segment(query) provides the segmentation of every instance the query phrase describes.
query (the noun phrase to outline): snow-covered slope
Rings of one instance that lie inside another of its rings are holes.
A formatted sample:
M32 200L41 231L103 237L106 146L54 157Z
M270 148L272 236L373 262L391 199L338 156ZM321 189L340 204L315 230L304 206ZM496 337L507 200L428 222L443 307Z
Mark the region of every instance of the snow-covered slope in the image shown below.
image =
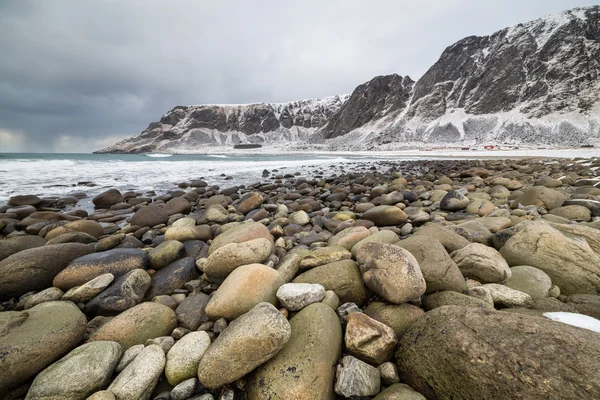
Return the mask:
M439 59L416 83L407 76L391 75L377 77L357 87L350 96L341 96L279 104L211 105L176 107L136 137L118 143L100 152L201 152L208 146L229 146L240 143L259 143L284 149L292 142L297 142L297 148L332 150L392 150L404 148L496 144L555 147L567 146L600 145L600 6L573 9L501 30L488 36L473 36L465 38L446 48Z
M316 99L303 100L285 103L265 103L234 105L209 105L177 106L163 116L159 122L153 122L138 136L124 140L98 152L101 153L175 153L198 152L207 147L253 143L271 145L288 142L305 141L333 115L337 112L349 96L342 95Z
M320 129L321 136L338 138L327 142L330 148L344 148L358 142L362 148L397 148L408 143L424 145L456 145L462 141L479 144L514 144L560 146L577 146L600 143L600 6L574 9L502 30L488 36L466 38L447 48L436 63L416 82L410 94L410 101L403 107L387 112L397 115L393 122L387 118L375 119L348 132L331 132L331 123ZM352 95L340 113L353 101Z

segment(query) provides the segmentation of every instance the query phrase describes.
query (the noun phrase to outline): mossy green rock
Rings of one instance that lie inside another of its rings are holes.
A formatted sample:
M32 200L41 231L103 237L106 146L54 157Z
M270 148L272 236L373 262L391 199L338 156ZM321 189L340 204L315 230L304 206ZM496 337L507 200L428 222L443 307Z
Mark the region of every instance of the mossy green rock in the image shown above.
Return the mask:
M147 340L162 336L168 336L177 325L176 314L172 309L159 303L149 302L144 302L133 307L115 317L99 328L90 336L89 341L114 341L120 344L126 350L133 345L144 344Z
M122 354L121 346L115 342L102 341L87 343L73 350L63 358L48 367L36 376L25 400L45 400L50 399L83 400L96 391L106 387L110 382L114 370Z
M396 361L402 380L427 398L498 399L598 398L600 392L600 343L598 333L533 316L469 307L445 306L431 311L413 325L400 340L396 354Z
M292 283L306 283L321 284L325 289L334 291L339 298L341 303L352 302L360 306L366 301L367 294L358 265L353 260L345 260L331 263L314 268L301 274L294 279Z
M26 311L20 312L9 311L0 313L0 372L0 395L5 394L22 384L77 345L84 336L87 325L87 321L85 316L73 302L52 301L40 304Z
M364 310L365 314L374 319L392 328L399 339L420 317L421 317L425 314L423 309L407 303L399 305L386 304L381 302L371 302Z
M257 369L250 377L247 387L249 400L259 400L263 399L278 400L332 400L336 397L333 389L334 381L334 366L341 356L342 344L342 329L336 313L327 305L320 303L313 303L302 310L290 320L292 334L289 340L277 355Z
M21 251L8 257L0 262L0 299L12 296L19 296L28 292L42 290L53 286L53 278L68 266L70 262L82 256L92 253L93 249L87 245L78 243L66 243L33 248Z

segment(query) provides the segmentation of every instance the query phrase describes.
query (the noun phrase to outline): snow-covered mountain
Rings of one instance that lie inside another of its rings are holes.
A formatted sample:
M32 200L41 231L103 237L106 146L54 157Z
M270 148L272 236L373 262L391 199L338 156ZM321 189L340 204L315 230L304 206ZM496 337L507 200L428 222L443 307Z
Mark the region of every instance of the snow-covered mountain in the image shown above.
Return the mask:
M465 38L447 48L438 60L416 83L408 76L390 75L377 77L357 87L350 96L341 96L279 104L215 105L176 107L139 135L103 150L101 152L174 152L201 151L206 146L218 146L242 143L258 143L283 146L288 142L300 143L302 147L335 150L351 150L388 149L468 144L502 144L548 146L577 146L600 143L600 5L570 10L501 30L488 36L473 36Z
M160 121L151 123L140 135L126 139L114 145L97 152L100 153L175 153L198 152L208 147L220 146L232 146L238 144L269 144L305 141L332 117L347 99L348 94L317 99L303 100L285 103L263 103L236 105L209 105L177 106L165 114Z
M560 146L578 146L600 142L600 6L574 9L502 30L489 36L465 38L447 48L438 60L411 88L408 103L390 107L382 117L376 117L349 130L334 123L335 117L317 133L323 138L336 138L325 142L333 149L351 146L384 149L407 145L457 144L462 141L481 144L514 144ZM393 77L378 77L357 89L337 115L345 114L348 108L364 95L360 88L385 79L396 81L396 86L385 91L372 91L369 103L387 102L390 93L406 93L408 85ZM361 114L369 108L353 109L352 114Z

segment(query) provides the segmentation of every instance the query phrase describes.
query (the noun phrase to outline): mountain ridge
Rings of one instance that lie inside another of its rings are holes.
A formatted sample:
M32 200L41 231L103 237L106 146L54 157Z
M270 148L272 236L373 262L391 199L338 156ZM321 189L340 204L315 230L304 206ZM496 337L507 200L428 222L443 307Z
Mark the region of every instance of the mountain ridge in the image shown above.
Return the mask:
M205 117L193 117L198 126L181 125L177 130L162 122L164 118L187 107L177 107L167 113L159 123L153 123L140 135L103 150L158 152L204 145L229 145L235 142L271 145L294 142L329 150L390 150L406 147L450 146L459 143L521 145L576 146L600 143L600 5L573 9L502 29L488 36L468 36L447 47L436 61L416 83L409 77L395 74L379 76L358 86L350 95L329 97L337 100L306 100L299 102L282 103L288 114L264 111L265 103L237 106L189 106L203 108ZM252 107L250 124L235 125L222 117L216 118L211 114L227 114L227 107ZM189 140L193 129L210 129L206 140ZM168 145L172 140L178 141L178 146ZM304 102L296 107L288 104Z

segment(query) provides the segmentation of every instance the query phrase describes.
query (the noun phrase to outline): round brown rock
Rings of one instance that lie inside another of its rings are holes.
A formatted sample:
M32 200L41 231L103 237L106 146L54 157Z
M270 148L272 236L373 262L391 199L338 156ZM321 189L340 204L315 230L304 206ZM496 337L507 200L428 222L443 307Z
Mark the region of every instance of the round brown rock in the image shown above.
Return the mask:
M162 208L158 206L154 205L149 205L151 206L144 207L139 210L132 216L131 221L131 225L135 225L145 227L152 227L157 225L166 224L170 215Z
M150 302L146 302L137 305L118 315L100 327L90 336L89 341L114 341L120 344L125 350L134 345L143 344L149 339L170 335L173 330L177 325L176 313L170 308L162 304Z
M372 208L363 213L362 218L371 221L378 226L387 226L398 225L402 224L407 221L408 217L400 208L394 206L381 205Z

